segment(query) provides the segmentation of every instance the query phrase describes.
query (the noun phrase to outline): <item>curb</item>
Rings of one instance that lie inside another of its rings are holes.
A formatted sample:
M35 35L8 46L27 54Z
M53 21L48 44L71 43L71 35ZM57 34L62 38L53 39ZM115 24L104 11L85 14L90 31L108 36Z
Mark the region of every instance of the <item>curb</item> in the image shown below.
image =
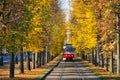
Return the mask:
M35 79L38 80L44 80L46 77L48 75L52 72L55 67L59 64L62 59L58 60L60 61L56 61L58 62L46 72L45 73L44 75L39 78Z

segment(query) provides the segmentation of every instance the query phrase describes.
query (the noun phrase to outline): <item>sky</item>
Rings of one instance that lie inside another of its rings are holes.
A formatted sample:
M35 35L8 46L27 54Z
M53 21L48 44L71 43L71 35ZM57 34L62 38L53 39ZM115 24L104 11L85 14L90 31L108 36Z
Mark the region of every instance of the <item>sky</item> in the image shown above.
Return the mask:
M65 22L69 22L70 18L70 10L72 9L70 5L71 5L71 1L73 0L59 0L58 5L59 3L60 9L62 9L65 15Z

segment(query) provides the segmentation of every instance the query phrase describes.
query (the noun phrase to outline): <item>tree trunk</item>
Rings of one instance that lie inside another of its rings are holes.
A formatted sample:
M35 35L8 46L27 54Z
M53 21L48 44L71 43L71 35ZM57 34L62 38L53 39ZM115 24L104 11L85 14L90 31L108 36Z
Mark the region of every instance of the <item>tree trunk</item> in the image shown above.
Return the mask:
M102 53L101 56L101 67L104 67L104 57Z
M92 50L91 54L92 52L91 60L92 58L92 64L94 64L94 50Z
M98 56L96 49L94 51L94 57L95 55L94 59L94 63L97 67L98 64L97 63L97 54Z
M118 31L117 38L117 75L120 76L120 14L117 14L117 27Z
M106 71L110 71L108 70L109 68L108 67L109 63L107 62L109 62L109 58L106 58Z
M45 64L45 52L43 52L42 56L43 54L42 58L43 56L43 62L42 60L44 66Z
M50 62L52 58L50 53L49 55L51 56L49 56L49 60Z
M43 65L43 51L41 54L41 65Z
M23 74L24 72L24 66L23 53L23 48L21 47L20 51L21 49L20 54L20 73Z
M112 51L110 58L110 72L112 72L113 74L114 70L112 69L114 69L113 64L114 66L113 57L113 53Z
M100 65L100 54L101 50L101 46L98 42L97 51L97 63L99 67Z
M90 60L91 56L89 53L88 58L89 63L91 63L91 58Z
M38 53L36 53L35 58L35 63L37 69L38 67Z
M4 65L3 60L3 55L1 51L0 56L0 66L3 66Z
M47 59L48 64L50 60L50 55L48 51L48 53L47 56L48 54Z
M88 59L86 54L85 56L85 60L87 60Z
M18 64L18 56L16 54L15 59L15 63Z
M41 53L39 51L38 63L38 67L42 66L41 65Z
M27 69L30 70L31 70L30 61L30 52L27 52Z
M33 53L32 56L32 66L34 70L35 68L35 53Z
M48 43L46 45L45 57L45 64L49 63L47 62L48 60ZM47 37L47 42L48 42L48 38Z
M85 55L83 51L82 52L82 59L85 59Z
M47 52L44 52L44 64L47 64L47 60L46 62L47 58L47 54L46 56Z
M14 54L13 51L10 55L10 72L9 76L10 78L14 78Z

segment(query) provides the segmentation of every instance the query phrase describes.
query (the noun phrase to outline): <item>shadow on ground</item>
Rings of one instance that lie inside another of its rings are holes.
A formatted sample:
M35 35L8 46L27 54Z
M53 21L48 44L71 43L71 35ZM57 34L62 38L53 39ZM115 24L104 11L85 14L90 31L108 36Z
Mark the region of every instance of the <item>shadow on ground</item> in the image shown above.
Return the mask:
M98 66L92 65L94 64L87 62L89 61L82 61L86 64L84 64L85 67L89 67L91 71L95 73L95 75L100 76L98 77L102 80L120 80L120 75L119 78L116 74L110 73L110 72L105 70L104 68Z
M16 77L14 78L0 78L0 80L34 80L36 79L30 78L24 78Z
M120 77L101 77L100 76L101 80L120 80Z

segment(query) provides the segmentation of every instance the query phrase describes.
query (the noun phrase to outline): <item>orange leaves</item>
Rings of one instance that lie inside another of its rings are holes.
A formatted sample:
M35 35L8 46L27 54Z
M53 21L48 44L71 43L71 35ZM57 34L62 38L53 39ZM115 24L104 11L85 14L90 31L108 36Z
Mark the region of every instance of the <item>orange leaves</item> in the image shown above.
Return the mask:
M115 3L119 3L119 0L111 0L113 1L109 0L101 0L95 1L97 0L91 0L91 4L92 2L90 10L95 18L96 18L95 20L97 24L96 26L97 28L97 37L98 35L97 39L98 43L100 43L102 46L102 53L109 53L107 54L111 53L111 51L115 52L116 50L116 37L115 28L116 28L115 24L116 24L115 22L116 18L115 14L111 13L112 12L116 9L112 9L111 6L112 2L113 4Z
M111 13L111 10L113 9L110 8L111 1L109 2L110 1L106 1L104 4L106 5L103 6L104 5L100 5L102 6L105 8L103 9L102 10L102 15L101 13L102 17L102 18L100 22L100 26L101 32L100 33L101 37L100 41L102 42L102 50L106 52L108 52L115 51L116 45L116 38L115 27L117 27L113 24L115 24L115 15Z

